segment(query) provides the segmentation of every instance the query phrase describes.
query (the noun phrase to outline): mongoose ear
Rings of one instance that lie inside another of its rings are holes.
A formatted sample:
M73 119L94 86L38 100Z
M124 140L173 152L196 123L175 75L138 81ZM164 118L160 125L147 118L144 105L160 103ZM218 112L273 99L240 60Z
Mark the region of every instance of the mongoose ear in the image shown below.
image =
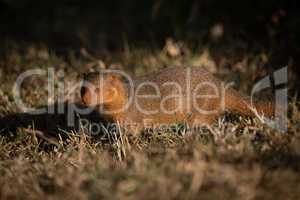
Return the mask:
M120 76L115 74L113 74L109 77L111 77L111 80L116 81L114 80L119 80L120 78Z
M112 87L108 89L104 92L106 93L105 96L104 101L106 101L102 103L106 103L113 102L115 100L117 99L115 98L119 98L119 93L117 89L118 88Z
M115 74L111 74L110 73L109 78L112 82L122 81L122 76L118 74L114 73Z

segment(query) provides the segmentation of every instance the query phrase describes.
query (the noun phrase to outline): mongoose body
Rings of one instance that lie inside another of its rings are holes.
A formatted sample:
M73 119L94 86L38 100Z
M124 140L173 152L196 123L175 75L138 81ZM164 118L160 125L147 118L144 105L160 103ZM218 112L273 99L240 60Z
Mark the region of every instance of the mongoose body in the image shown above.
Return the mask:
M253 106L249 97L245 96L222 82L205 69L198 67L171 67L163 69L158 72L143 76L134 78L130 80L125 80L120 74L98 72L90 73L85 76L83 86L81 90L82 100L85 105L98 107L103 116L113 122L117 122L128 127L134 132L139 132L146 127L158 127L162 125L178 123L187 123L190 127L199 126L210 125L225 111L238 113L243 115L254 116L253 108L255 108L259 114L263 114L266 116L273 116L273 103L256 102Z

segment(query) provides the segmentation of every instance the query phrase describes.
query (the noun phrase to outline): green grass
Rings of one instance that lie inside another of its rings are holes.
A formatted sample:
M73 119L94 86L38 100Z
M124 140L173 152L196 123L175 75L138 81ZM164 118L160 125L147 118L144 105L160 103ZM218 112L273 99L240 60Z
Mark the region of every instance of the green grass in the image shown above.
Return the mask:
M297 100L290 101L289 126L288 132L283 134L262 124L256 119L236 117L216 124L208 129L202 129L190 134L180 134L172 132L166 132L133 136L124 134L117 138L110 136L110 140L105 141L82 134L70 133L68 137L59 139L57 144L51 144L25 129L19 129L14 133L6 131L1 131L0 144L0 199L76 199L263 199L300 199L300 137L299 133L300 115ZM234 78L239 81L238 89L247 92L252 85L254 77L265 73L261 67L261 52L257 54L248 53L246 58L237 58L223 57L224 61L217 65L213 59L202 51L192 51L185 47L185 55L171 58L165 50L130 49L101 58L106 65L113 64L119 64L126 70L134 74L144 74L168 65L202 65L227 80ZM13 101L11 88L14 81L21 72L34 67L44 68L55 67L55 71L63 70L65 74L64 80L55 79L58 82L62 81L67 84L65 89L66 93L72 84L80 80L80 74L96 66L100 58L88 58L82 55L78 57L71 56L63 58L38 47L32 47L35 51L27 49L22 53L17 51L13 53L9 52L1 61L2 71L1 81L0 112L2 116L20 112ZM47 104L46 88L40 86L47 83L45 79L29 79L23 87L23 94L28 104L35 106ZM228 69L222 65L229 63L232 68ZM53 100L58 97L54 95Z

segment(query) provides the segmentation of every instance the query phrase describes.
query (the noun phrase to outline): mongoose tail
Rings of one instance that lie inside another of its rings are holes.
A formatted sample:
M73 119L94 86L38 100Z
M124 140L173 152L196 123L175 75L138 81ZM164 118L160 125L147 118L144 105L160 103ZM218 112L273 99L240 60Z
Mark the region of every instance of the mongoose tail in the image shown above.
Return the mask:
M270 118L274 117L275 109L274 110L275 107L273 103L271 102L260 101L251 103L250 97L243 95L237 91L233 89L229 89L231 90L228 90L225 96L225 109L231 112L234 112L240 114L255 117L256 115L256 111L259 115L263 115Z

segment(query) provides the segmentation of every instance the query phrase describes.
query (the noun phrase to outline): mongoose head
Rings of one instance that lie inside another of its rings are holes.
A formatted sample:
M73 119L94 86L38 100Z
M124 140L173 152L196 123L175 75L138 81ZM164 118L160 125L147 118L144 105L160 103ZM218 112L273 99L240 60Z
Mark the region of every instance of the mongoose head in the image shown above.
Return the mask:
M121 93L120 89L122 84L122 81L119 76L109 73L93 72L84 75L84 79L82 83L81 90L81 98L83 103L88 106L94 106L112 103L115 102L121 98Z

